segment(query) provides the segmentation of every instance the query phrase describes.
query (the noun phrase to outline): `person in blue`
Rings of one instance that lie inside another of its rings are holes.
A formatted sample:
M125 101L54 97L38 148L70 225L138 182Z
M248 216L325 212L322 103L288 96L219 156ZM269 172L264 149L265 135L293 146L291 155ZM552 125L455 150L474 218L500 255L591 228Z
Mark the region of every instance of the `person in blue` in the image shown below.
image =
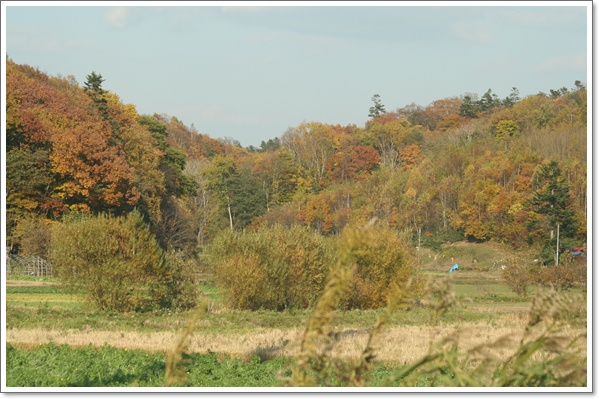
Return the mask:
M458 270L458 264L455 264L449 271L450 273L454 271Z

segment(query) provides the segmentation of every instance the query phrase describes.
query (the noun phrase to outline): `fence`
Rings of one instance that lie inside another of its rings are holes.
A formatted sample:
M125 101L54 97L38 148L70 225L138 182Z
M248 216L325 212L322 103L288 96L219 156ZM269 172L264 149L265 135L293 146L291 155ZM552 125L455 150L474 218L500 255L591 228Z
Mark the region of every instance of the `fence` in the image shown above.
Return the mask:
M52 268L50 263L44 259L36 256L28 256L11 254L7 254L6 269L7 276L52 276Z

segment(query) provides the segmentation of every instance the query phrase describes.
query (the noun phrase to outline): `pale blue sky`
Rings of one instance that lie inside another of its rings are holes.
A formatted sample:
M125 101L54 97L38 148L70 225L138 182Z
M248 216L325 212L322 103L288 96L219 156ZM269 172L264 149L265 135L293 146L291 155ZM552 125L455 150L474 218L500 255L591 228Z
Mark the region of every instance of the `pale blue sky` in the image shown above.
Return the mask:
M214 138L232 137L247 147L280 136L289 128L306 121L363 126L367 120L372 95L378 93L388 112L413 103L425 106L435 100L470 93L483 94L489 87L502 99L516 86L522 97L563 87L572 88L576 79L588 84L587 13L591 12L591 2L531 2L523 8L522 2L505 2L493 7L475 2L409 7L403 2L384 2L328 3L334 6L291 6L283 1L279 7L258 5L234 7L195 2L171 3L146 2L144 6L123 7L116 3L103 2L101 6L88 6L84 3L38 3L34 6L17 6L31 3L3 2L5 51L14 62L34 66L51 75L74 75L81 86L92 70L105 77L104 88L117 93L125 103L134 103L141 114L165 113Z

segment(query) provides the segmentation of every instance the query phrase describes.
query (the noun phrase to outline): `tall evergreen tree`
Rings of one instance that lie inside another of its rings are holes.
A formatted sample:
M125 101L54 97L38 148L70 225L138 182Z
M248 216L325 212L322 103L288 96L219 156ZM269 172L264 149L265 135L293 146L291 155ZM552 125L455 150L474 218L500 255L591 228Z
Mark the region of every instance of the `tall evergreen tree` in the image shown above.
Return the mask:
M479 107L476 101L469 95L465 95L462 103L459 110L459 115L463 117L476 118L478 113Z
M370 108L369 117L374 118L374 117L378 117L386 113L384 106L381 102L380 96L379 94L375 94L372 98L373 103L374 101L374 106Z
M86 76L86 81L84 84L84 90L89 94L93 101L95 106L98 110L104 120L110 121L107 108L108 108L107 101L104 95L106 92L102 87L102 83L105 81L102 75L98 74L93 70L92 73Z
M512 86L512 90L509 96L505 98L502 102L502 105L509 107L513 106L516 102L520 101L519 92L517 88Z
M553 229L559 223L561 234L567 236L573 236L576 231L574 220L574 211L570 208L571 203L570 186L558 165L557 161L551 161L549 164L540 166L534 183L536 187L536 189L530 202L534 211L549 218L549 223Z
M480 101L478 102L480 110L483 111L487 111L492 109L500 105L501 105L501 101L499 99L496 94L492 93L492 89L488 89L482 97Z
M101 95L105 92L102 88L102 84L105 80L101 74L97 74L94 70L92 73L86 76L86 81L84 84L84 91L94 93Z

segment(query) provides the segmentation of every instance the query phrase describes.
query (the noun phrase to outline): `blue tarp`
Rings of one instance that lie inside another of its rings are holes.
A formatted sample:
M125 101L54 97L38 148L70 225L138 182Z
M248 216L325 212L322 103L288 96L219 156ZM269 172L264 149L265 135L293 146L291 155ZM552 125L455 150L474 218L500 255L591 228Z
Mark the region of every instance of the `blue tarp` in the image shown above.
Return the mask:
M450 273L456 270L458 270L458 264L455 264L449 271Z

